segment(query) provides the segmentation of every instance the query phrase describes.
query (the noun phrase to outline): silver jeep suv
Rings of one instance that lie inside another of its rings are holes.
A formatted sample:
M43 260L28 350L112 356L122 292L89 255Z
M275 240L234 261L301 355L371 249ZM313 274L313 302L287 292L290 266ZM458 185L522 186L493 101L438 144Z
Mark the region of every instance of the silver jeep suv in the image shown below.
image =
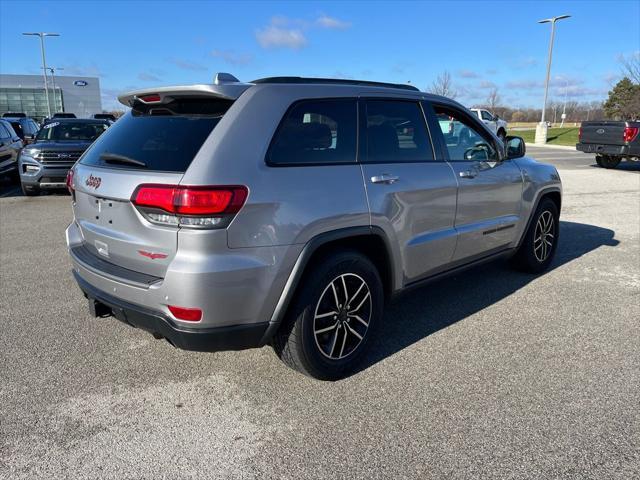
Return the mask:
M73 272L94 316L111 315L184 349L206 351L245 349L269 344L286 364L310 376L328 380L342 377L355 366L382 321L384 302L401 290L484 261L509 256L517 267L539 273L550 265L558 243L561 184L556 168L524 157L525 145L519 137L507 137L505 145L465 108L449 99L424 93L410 86L359 81L281 77L242 83L227 74L218 74L214 84L147 89L124 94L118 99L132 110L105 132L81 157L67 177L73 200L74 219L66 231Z

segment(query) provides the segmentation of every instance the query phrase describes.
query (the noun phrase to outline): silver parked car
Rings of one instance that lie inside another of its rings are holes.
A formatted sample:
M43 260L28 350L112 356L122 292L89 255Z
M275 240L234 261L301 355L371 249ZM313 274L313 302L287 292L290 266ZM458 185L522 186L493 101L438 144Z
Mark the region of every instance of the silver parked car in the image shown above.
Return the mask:
M403 289L487 260L510 256L518 267L534 273L547 269L558 244L561 185L556 168L526 158L523 140L508 136L505 145L468 110L450 99L423 93L411 86L358 81L280 77L241 83L228 74L219 74L214 84L147 89L124 94L118 99L132 109L94 142L69 173L68 184L72 193L74 218L66 233L75 277L95 316L111 315L135 327L142 328L180 348L207 351L251 348L270 344L285 363L306 374L323 379L338 379L354 368L382 319L385 300Z

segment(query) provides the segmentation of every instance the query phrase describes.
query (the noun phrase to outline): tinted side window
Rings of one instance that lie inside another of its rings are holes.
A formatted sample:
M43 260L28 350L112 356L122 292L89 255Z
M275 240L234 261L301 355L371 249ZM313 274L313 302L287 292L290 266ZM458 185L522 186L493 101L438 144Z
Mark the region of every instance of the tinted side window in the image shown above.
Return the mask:
M31 120L30 119L29 123L31 127L32 135L38 134L37 133L39 129L38 125L33 121Z
M448 152L450 160L455 161L498 161L499 157L498 152L493 142L488 137L488 135L479 128L464 115L456 110L445 107L434 105L434 109Z
M367 155L367 162L416 162L433 160L433 152L421 109L418 102L385 100L367 100L366 105Z
M16 133L17 137L23 139L24 137L24 132L21 126L20 122L11 122L11 126L12 126L15 133Z
M482 109L481 114L483 120L493 121L494 119L492 115L488 112L483 110Z
M353 99L335 99L333 100L307 100L296 103L286 114L274 137L267 156L268 163L275 165L335 164L356 162L357 124L357 102Z

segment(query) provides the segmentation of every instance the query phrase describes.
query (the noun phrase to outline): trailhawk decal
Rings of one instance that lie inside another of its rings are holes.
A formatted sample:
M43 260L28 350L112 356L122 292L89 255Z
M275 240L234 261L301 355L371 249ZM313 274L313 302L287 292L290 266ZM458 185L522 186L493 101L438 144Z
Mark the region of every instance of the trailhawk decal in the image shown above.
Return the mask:
M87 187L91 187L95 189L98 189L101 184L101 177L94 177L91 173L90 176L86 179L85 184Z

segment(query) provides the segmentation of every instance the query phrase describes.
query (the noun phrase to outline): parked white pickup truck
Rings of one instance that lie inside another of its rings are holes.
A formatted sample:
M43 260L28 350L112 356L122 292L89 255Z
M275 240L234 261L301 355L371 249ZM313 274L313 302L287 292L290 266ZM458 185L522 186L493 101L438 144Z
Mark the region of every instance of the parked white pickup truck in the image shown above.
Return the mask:
M507 122L485 109L470 109L473 114L477 115L479 119L489 127L500 139L504 141L507 131Z

